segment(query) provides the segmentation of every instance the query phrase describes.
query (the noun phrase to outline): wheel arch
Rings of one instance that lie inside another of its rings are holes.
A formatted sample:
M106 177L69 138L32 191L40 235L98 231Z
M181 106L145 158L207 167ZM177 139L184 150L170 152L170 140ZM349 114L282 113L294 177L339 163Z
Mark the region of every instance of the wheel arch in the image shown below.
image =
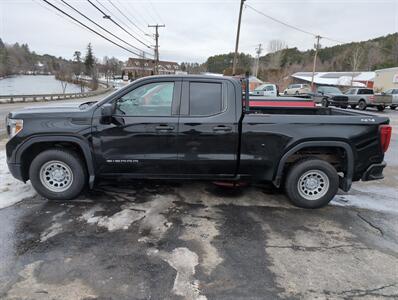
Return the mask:
M296 145L284 153L282 157L279 162L273 178L273 183L276 187L280 187L282 181L283 173L287 162L289 158L296 153L301 150L315 148L337 148L342 149L347 157L345 165L346 171L343 178L341 178L340 188L345 191L348 191L351 187L354 170L354 154L352 148L348 143L340 141L309 141L307 142L303 142Z
M94 184L95 176L95 172L92 154L88 143L80 138L73 136L44 136L42 137L33 137L28 140L21 145L17 150L15 156L15 161L21 164L22 175L24 180L28 180L29 165L33 159L32 157L37 154L44 151L50 147L55 148L59 147L62 148L73 148L84 160L87 171L89 175L89 185L91 189Z

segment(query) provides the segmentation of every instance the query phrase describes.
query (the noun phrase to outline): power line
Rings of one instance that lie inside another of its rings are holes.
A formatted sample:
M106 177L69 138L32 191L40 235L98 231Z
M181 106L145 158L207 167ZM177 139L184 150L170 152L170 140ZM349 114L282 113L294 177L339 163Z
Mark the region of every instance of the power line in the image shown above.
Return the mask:
M120 41L141 52L144 50L140 49L133 45L127 42L121 38L117 36L99 24L91 19L71 5L64 0L59 0L74 11L100 28Z
M132 19L134 19L136 23L143 27L146 27L149 23L144 20L138 19L138 16L142 17L141 13L140 15L137 9L134 9L134 12L131 11L130 8L132 5L129 1L124 8L124 9L128 15L130 15ZM121 1L117 0L116 1L123 10L123 4ZM144 34L147 35L147 33Z
M115 15L113 16L115 17L111 20L116 20L125 27L125 28L121 28L126 32L126 28L130 30L132 32L136 35L139 36L140 39L146 43L146 47L151 44L151 42L145 39L147 38L143 36L136 32L128 25L122 20ZM98 0L96 0L97 4L101 6L103 10L104 10L109 13L103 18L111 18L111 15L114 14L108 7L100 1ZM129 32L127 32L130 36L132 34Z
M110 15L108 15L96 5L90 0L87 0L90 4L103 14L103 17L110 20L111 21L121 29L127 33L129 35L142 44L148 48L151 49L151 47L143 42L139 39L133 35L129 32L127 30L114 20L112 19ZM98 0L97 1L98 3Z
M290 28L306 34L314 36L316 38L319 36L323 39L338 43L339 44L346 44L349 42L345 42L341 41L325 36L314 33L308 31L295 26L287 23L276 18L266 14L262 12L247 4L245 4L245 7L247 7L251 9L261 15L278 23ZM374 45L372 46L391 53L393 53L394 52L389 49L378 46Z
M152 1L148 0L149 3L155 13L158 18L159 18L160 22L164 23L154 4L153 5Z
M245 6L260 14L269 19L273 20L273 21L301 32L307 34L311 35L315 37L317 36L317 34L310 32L284 22L262 12L247 4Z
M59 8L53 4L46 0L41 0L56 9L58 11L67 16L87 29L96 34L115 45L135 55L140 57L141 55L113 41L95 30L91 28L85 24L81 22L66 12Z
M114 19L116 20L136 35L141 39L148 45L151 45L152 41L148 41L146 37L146 33L144 33L144 36L142 33L138 33L133 29L117 16L115 15L114 14ZM99 0L96 0L96 1L103 9L109 13L109 16L115 13Z
M110 0L108 0L111 5L122 15L127 19L127 21L135 27L145 35L149 35L139 27L133 22L131 21L129 17L124 14L123 11L122 11Z

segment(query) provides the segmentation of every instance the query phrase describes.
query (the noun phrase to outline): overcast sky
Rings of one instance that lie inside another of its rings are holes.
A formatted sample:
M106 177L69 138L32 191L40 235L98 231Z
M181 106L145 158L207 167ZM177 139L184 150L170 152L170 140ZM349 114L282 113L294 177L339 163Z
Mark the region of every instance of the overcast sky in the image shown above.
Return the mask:
M203 62L211 55L232 52L234 48L240 0L220 0L216 1L204 0L150 0L98 0L111 14L114 19L123 22L126 29L139 39L146 39L148 44L153 42L149 36L144 36L142 32L153 33L153 28L146 28L147 23L166 23L166 28L160 28L160 58L165 60ZM246 0L247 4L267 14L308 31L340 41L361 41L398 31L398 0L375 0L371 1L337 0L268 0ZM124 60L131 55L62 16L41 0L0 0L0 37L7 43L29 43L30 49L42 54L46 53L71 59L75 49L84 52L87 45L91 41L96 57L114 56ZM255 54L256 45L263 44L265 54L269 40L280 39L286 42L289 47L297 47L303 50L313 47L314 37L291 29L274 22L246 7L243 12L240 44L239 51ZM100 13L85 0L64 0L85 14L128 42L141 49L145 47L119 28L112 24L110 20L103 19ZM65 7L61 0L47 0L81 20L85 20ZM329 46L337 43L322 39L321 46ZM129 21L113 7L112 3L128 16ZM92 28L96 27L86 21ZM91 0L98 5L96 0Z

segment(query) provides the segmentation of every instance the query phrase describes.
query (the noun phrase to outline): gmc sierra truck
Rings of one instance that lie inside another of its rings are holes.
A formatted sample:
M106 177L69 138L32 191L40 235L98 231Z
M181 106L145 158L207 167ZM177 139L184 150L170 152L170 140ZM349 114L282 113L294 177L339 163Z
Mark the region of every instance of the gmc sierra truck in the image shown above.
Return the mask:
M292 203L300 207L315 208L326 205L335 195L339 188L348 192L353 181L381 179L383 170L386 165L383 159L391 138L391 129L388 118L363 114L334 108L320 107L299 108L295 107L250 107L243 95L249 95L248 89L243 94L241 81L228 77L190 76L154 76L137 80L100 101L71 105L26 108L9 113L6 121L10 138L6 146L7 164L13 176L22 181L30 181L39 194L49 199L72 199L78 196L86 186L92 189L98 177L128 177L138 179L189 179L221 181L271 182L277 187L283 187Z

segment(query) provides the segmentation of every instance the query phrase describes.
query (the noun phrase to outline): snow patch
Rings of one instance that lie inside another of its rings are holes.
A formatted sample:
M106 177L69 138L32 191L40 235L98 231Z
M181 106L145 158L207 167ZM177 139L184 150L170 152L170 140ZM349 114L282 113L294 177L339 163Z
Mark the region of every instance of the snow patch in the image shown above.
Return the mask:
M350 207L354 207L371 210L390 213L398 214L398 201L396 197L385 197L387 196L377 197L363 194L359 195L358 194L354 195L339 195L334 198L331 202L332 205Z
M337 195L331 202L332 205L341 206L354 207L371 210L390 213L398 214L398 188L385 185L377 182L373 184L367 184L367 185L359 183L354 184L352 189L349 194L345 195Z
M35 196L36 194L30 183L24 184L24 183L13 178L8 169L6 162L6 153L4 150L0 152L0 209L10 206L23 200L23 199Z
M184 247L180 247L175 249L170 253L162 251L155 249L150 249L147 255L159 257L165 261L173 268L177 271L177 272L172 291L175 295L184 297L184 299L197 300L204 300L208 299L203 295L200 295L199 285L199 281L194 279L195 269L196 265L198 265L198 258L197 254Z
M222 264L223 258L219 254L217 248L212 245L213 238L220 234L216 227L216 223L213 221L201 216L187 216L183 217L183 221L184 229L183 234L179 238L183 240L188 241L194 240L198 242L201 246L203 250L203 255L201 259L201 264L206 274L210 274L221 262Z
M142 219L139 229L140 233L145 233L146 236L138 240L141 242L146 242L153 238L160 239L172 225L172 223L168 221L164 215L173 205L174 198L170 196L156 195L149 201L142 203L131 203L122 206L122 210L109 217L100 215L96 216L96 212L102 212L105 210L100 206L98 205L86 211L80 218L90 224L96 224L99 226L107 228L110 231L120 230L122 229L126 230L131 224Z
M59 223L53 223L46 231L41 234L40 241L43 242L44 242L53 237L62 231L62 225Z

